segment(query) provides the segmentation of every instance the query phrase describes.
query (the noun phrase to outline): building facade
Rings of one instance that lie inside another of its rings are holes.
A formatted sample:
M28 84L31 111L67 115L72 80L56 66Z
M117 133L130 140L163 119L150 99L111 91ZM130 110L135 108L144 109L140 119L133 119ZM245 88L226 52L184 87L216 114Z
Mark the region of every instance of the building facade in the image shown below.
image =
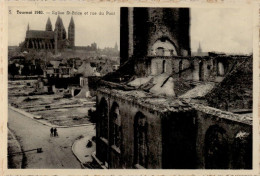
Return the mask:
M117 71L104 77L100 82L97 92L97 107L98 119L96 125L96 158L106 168L166 169L252 169L252 56L233 56L221 55L198 57L190 57L189 30L189 8L121 8L121 39L120 44L121 66ZM144 15L144 19L139 17Z
M60 16L58 16L55 24L55 28L53 31L50 19L49 17L46 24L46 26L45 31L37 30L31 30L29 26L29 23L28 25L26 33L25 41L21 44L22 50L26 51L33 50L43 50L56 51L54 52L60 51L67 48L74 48L75 44L75 26L74 22L73 17L71 18L70 23L68 29L68 39L67 36L66 31L62 20Z

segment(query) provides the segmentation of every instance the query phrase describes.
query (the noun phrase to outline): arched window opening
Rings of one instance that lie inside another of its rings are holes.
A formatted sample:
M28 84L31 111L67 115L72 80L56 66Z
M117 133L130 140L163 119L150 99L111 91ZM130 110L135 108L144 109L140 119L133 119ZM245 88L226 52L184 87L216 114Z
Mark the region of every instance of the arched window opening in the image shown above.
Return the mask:
M156 50L156 55L159 56L164 56L164 52L165 52L163 47L158 47Z
M166 71L166 62L167 61L163 60L162 65L162 73L165 73Z
M222 62L218 62L218 71L217 72L219 76L224 76L225 72L225 70L224 66Z
M102 98L100 102L99 108L100 116L100 122L101 126L100 127L100 136L104 138L108 139L108 105L106 100L104 99L106 98Z
M113 145L120 149L121 143L122 132L121 125L121 118L118 104L117 103L113 103L111 110L110 125L110 141L111 145Z
M216 125L210 127L209 128L206 133L205 138L205 168L208 169L227 169L229 164L228 153L228 148L226 136L226 131L222 128Z
M161 37L163 38L160 38L153 44L152 49L153 55L160 56L177 56L177 54L175 46L171 40L170 40L166 37Z
M140 112L138 112L135 117L134 124L134 162L135 166L137 164L143 167L147 168L148 162L148 155L147 134L147 130L148 126L146 117Z

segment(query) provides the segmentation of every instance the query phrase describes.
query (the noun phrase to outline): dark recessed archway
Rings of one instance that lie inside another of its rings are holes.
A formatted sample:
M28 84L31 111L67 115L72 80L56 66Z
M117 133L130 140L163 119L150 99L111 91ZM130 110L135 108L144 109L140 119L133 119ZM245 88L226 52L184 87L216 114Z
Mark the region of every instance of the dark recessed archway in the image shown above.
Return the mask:
M232 148L232 165L234 169L252 169L252 134L244 131L240 131L234 136L234 140Z
M101 123L100 132L101 137L103 137L107 139L108 137L108 104L105 98L103 97L100 102L98 110L99 110L99 118Z
M205 159L205 168L208 169L227 169L229 166L228 147L227 139L226 135L226 131L222 128L217 125L212 125L214 126L210 126L206 133L205 138L205 155L204 153Z
M148 147L147 130L148 126L147 121L147 119L142 112L137 112L134 119L134 165L138 164L139 165L143 167L147 168L148 164Z

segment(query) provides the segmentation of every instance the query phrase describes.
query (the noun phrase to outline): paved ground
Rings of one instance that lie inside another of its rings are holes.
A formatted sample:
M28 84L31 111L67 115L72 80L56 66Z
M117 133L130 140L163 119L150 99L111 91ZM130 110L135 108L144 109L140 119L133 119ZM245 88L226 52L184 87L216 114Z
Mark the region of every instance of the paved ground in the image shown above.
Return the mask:
M22 168L22 161L23 157L22 153L18 153L21 152L20 144L19 144L14 135L9 129L8 131L8 152L10 155L8 157L8 168L15 168L19 169ZM12 154L12 153L17 153L13 155Z
M75 141L73 147L73 151L74 153L77 157L82 163L92 162L93 160L91 154L95 151L96 147L96 146L95 142L92 142L92 146L87 148L86 146L89 141L91 141L91 140L94 135L94 133L87 135L82 138Z
M8 124L9 128L16 136L20 143L23 150L28 150L41 147L43 151L42 153L38 153L34 151L26 153L26 168L77 168L77 169L82 167L72 152L71 147L76 138L81 135L86 135L89 133L93 133L94 128L93 125L87 126L67 128L58 128L59 137L50 137L50 128L34 120L22 115L10 109L8 111Z

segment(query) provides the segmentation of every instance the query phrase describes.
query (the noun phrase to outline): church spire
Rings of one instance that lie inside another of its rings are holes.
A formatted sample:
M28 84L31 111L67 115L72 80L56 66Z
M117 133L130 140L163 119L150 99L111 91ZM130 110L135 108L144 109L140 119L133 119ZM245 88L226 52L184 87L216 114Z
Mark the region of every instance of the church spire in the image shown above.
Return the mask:
M72 16L69 24L69 28L72 27L74 27L75 26L73 16Z
M49 16L46 24L46 31L52 31L52 26Z
M68 29L68 39L70 42L70 47L73 48L74 48L75 44L75 26L74 21L72 16L71 18Z
M60 28L64 28L63 22L60 16L58 15L55 25L55 28L62 27Z
M55 25L55 30L57 33L57 39L60 40L66 39L66 31L63 24L62 20L59 15L58 15Z

